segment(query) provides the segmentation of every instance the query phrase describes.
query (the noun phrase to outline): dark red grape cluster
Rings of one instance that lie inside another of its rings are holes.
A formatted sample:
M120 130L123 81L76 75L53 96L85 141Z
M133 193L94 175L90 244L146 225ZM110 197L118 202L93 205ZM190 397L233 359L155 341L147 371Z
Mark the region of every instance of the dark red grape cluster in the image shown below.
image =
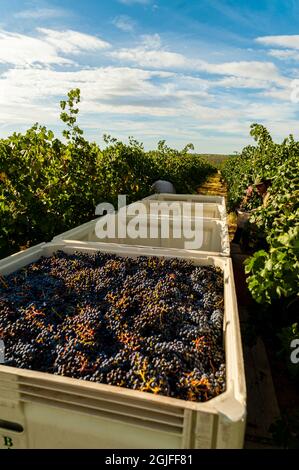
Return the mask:
M102 253L87 254L78 252L69 256L62 252L58 252L5 277L0 285L0 335L5 345L5 365L35 370L91 381L125 387L192 401L205 401L225 391L225 356L223 346L223 319L224 309L223 272L212 266L196 266L184 260L153 257L128 258Z

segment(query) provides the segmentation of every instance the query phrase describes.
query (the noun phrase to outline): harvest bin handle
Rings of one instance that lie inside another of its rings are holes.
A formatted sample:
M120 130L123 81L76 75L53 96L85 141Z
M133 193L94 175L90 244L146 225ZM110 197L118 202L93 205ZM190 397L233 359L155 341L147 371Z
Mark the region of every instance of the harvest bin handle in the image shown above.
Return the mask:
M0 428L11 431L15 431L16 432L21 433L25 430L24 429L22 425L17 423L4 420L0 419Z

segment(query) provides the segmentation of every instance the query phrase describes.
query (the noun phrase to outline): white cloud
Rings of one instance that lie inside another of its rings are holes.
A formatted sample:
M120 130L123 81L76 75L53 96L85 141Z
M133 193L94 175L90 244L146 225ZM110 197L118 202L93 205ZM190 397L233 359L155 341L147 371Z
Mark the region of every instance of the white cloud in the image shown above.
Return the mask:
M37 28L38 31L44 35L44 40L48 43L52 45L57 51L61 51L65 53L74 54L79 53L83 51L94 51L104 49L111 45L107 42L94 36L93 36L72 30L59 31L50 29L42 28Z
M295 118L296 108L291 102L283 104L281 103L276 103L254 102L250 103L246 107L246 114L248 119L255 122L259 120L267 124L272 123L276 121L280 122L289 120Z
M94 112L103 110L113 112L124 112L133 113L137 110L144 113L151 113L151 104L155 108L152 96L168 97L171 92L175 93L175 90L169 92L167 85L157 86L153 80L158 77L162 81L170 78L170 74L165 72L151 72L139 69L112 67L101 68L68 72L60 72L52 70L28 69L12 69L0 75L0 109L3 113L2 117L5 121L5 106L15 105L16 113L21 113L25 105L36 105L38 110L39 104L45 100L64 95L70 88L79 87L82 93L82 109L86 112ZM157 97L157 109L152 110L156 116L159 112L164 116L166 112L163 108ZM56 107L58 100L52 100Z
M250 78L252 79L275 80L279 79L279 74L278 70L274 64L269 62L252 61L248 61L228 62L216 64L208 63L203 61L199 61L195 63L195 67L199 70L203 70L212 74L217 74L237 77Z
M78 86L81 90L82 100L80 107L82 117L92 114L104 113L112 115L139 116L166 118L181 117L213 120L222 116L228 117L232 114L228 109L222 112L216 109L211 109L201 104L202 100L208 100L207 83L203 80L161 71L148 71L134 68L122 67L104 67L95 69L61 72L52 70L30 69L12 69L0 75L0 123L28 122L28 125L43 118L46 123L53 121L53 115L58 120L59 109L58 104L59 100L70 89ZM48 119L39 110L52 108Z
M279 71L273 62L251 61L245 61L217 63L212 63L196 58L190 58L182 54L165 50L161 46L161 40L159 35L141 36L142 41L139 46L131 48L123 48L109 52L108 55L114 59L143 67L162 69L186 70L196 72L205 72L212 75L222 75L230 78L222 85L239 88L262 88L270 83L276 83L284 86L286 82L284 78L280 76Z
M273 121L268 123L268 129L271 135L275 136L275 138L281 141L291 134L293 134L296 140L298 140L299 139L298 130L298 120L294 119L284 120L282 119L281 121L277 120L273 120Z
M230 98L217 95L218 102L209 92L210 85L209 81L183 74L179 74L160 71L151 71L127 67L103 67L94 69L64 72L31 68L23 69L19 68L7 71L0 75L0 105L2 123L8 120L6 109L10 110L9 116L14 119L10 108L15 105L16 115L20 119L26 119L28 106L31 110L30 118L33 114L36 106L36 116L33 120L40 120L39 113L44 104L48 106L53 103L52 113L58 112L58 103L60 96L64 96L69 89L76 87L81 88L82 98L81 108L83 116L92 113L104 113L130 115L138 115L168 117L180 116L186 119L196 119L196 123L220 123L224 121L228 123L238 119L244 120L244 105L246 109L246 119L266 119L273 120L277 117L288 119L292 114L292 107L244 103L231 102ZM213 106L204 103L213 102Z
M177 53L160 50L148 50L144 47L139 47L135 48L125 48L118 50L113 51L108 55L115 59L122 61L126 61L135 64L137 64L142 67L163 68L186 68L187 64L185 57L182 55Z
M57 105L56 108L52 105L45 105L45 104L41 107L33 104L23 103L21 105L21 109L17 111L14 103L5 105L3 112L4 113L0 113L0 124L1 128L9 127L10 125L13 126L13 132L19 130L19 126L23 126L26 128L36 122L40 122L42 124L46 123L48 125L57 125L58 120ZM0 99L1 101L1 94Z
M117 28L125 32L131 32L134 30L135 26L135 22L129 16L125 15L120 15L116 17L115 17L112 22Z
M278 36L265 36L256 38L256 42L257 42L266 46L273 46L292 49L299 49L299 35L282 35Z
M27 35L0 30L0 63L4 63L13 64L17 66L30 66L38 64L49 65L53 64L60 65L69 65L74 63L70 58L61 57L60 53L69 54L77 54L81 52L100 50L109 47L108 43L96 37L70 30L62 31L57 31L38 27L39 37L35 37Z
M65 11L61 9L47 8L41 8L37 9L32 9L25 10L15 13L14 17L22 19L46 19L60 17L66 15Z
M286 50L276 49L271 49L268 53L269 55L278 59L285 60L290 60L288 59L295 60L299 60L299 54L296 50L284 49Z
M291 102L291 98L293 90L291 86L291 80L289 86L282 88L270 87L270 88L263 91L262 95L265 97L272 98L272 99L282 101Z
M11 33L4 31L0 31L0 63L10 63L18 66L23 65L32 65L36 63L45 64L55 64L60 65L73 63L68 59L59 56L55 47L42 39L37 38L16 33Z
M269 79L271 83L271 78L263 79L248 77L241 77L230 76L217 80L215 80L212 85L217 88L222 87L230 89L230 88L251 89L261 89L269 87Z

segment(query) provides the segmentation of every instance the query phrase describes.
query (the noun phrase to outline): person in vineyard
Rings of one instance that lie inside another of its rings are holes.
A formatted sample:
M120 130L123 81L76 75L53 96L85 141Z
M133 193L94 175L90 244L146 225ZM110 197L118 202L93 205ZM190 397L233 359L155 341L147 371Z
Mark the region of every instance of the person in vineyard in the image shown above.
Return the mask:
M248 186L244 197L237 212L238 217L237 220L237 227L232 243L238 244L242 243L245 249L249 249L249 244L251 232L255 230L253 224L250 224L249 219L253 212L257 210L257 207L253 208L252 205L252 202L257 194L259 198L262 198L262 206L266 207L268 203L270 194L268 190L271 182L269 179L264 179L257 177L252 185Z
M265 180L257 179L254 185L259 196L261 197L263 202L262 203L263 207L265 207L267 206L270 194L268 190L269 187L271 182L269 179Z
M151 190L156 193L168 193L175 194L176 192L176 190L174 186L170 181L162 180L156 180L151 187Z

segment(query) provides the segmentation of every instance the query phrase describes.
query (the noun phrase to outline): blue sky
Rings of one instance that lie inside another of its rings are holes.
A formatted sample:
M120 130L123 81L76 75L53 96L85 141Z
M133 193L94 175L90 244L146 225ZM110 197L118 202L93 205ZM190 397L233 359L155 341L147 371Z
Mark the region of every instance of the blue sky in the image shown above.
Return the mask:
M130 134L144 143L146 148L153 148L158 140L166 139L169 145L179 148L190 142L194 143L196 151L226 153L237 151L250 142L249 127L252 122L259 122L267 126L276 140L281 140L291 132L299 139L297 123L299 104L292 94L299 78L299 2L295 0L236 1L232 0L89 0L81 1L59 0L40 1L0 0L0 138L16 131L23 131L37 121L55 130L58 136L61 131L59 120L59 101L71 88L80 87L82 96L80 123L87 137L102 144L102 133L108 133L125 140Z

